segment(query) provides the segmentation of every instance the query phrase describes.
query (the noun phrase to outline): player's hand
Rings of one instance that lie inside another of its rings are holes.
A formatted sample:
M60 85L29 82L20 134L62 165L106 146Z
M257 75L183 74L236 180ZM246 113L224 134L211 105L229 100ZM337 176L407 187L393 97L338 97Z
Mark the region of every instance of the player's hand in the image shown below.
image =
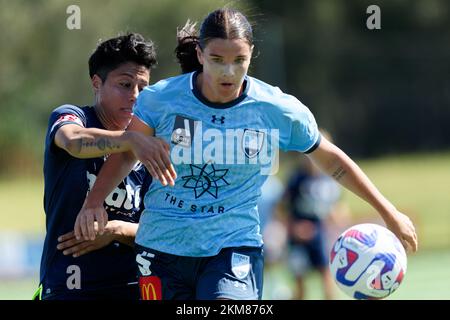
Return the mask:
M174 186L176 177L177 177L175 170L170 160L170 146L162 139L150 136L136 136L132 143L132 150L137 159L143 164L144 164L153 178L159 180L164 187L168 184Z
M406 252L416 252L418 249L418 240L414 225L413 224L409 217L402 213L397 211L392 215L388 217L390 218L385 219L386 226L396 235L401 242L405 248Z
M115 221L109 221L105 227L105 231L103 235L97 235L95 240L85 240L83 239L77 240L75 236L74 230L58 237L58 242L57 249L62 250L64 255L71 255L75 258L81 256L85 254L102 248L108 245L115 240L116 236L114 232L115 228ZM98 223L94 221L94 226L96 234L98 231Z
M108 216L105 209L104 210L103 204L99 205L88 205L86 200L82 208L78 214L75 224L74 229L74 233L77 240L95 240L96 234L102 235L104 233L108 220ZM96 227L95 222L97 222L97 232Z

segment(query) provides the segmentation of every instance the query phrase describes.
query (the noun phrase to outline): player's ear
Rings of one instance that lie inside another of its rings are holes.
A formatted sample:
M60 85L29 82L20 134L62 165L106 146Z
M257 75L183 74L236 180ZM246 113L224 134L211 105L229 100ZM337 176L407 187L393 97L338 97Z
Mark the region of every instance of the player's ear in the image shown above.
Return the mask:
M203 65L203 52L199 45L196 46L197 58L198 60L201 65Z
M94 90L95 94L96 93L99 91L102 84L103 83L101 78L96 74L94 74L94 75L91 79L92 86Z

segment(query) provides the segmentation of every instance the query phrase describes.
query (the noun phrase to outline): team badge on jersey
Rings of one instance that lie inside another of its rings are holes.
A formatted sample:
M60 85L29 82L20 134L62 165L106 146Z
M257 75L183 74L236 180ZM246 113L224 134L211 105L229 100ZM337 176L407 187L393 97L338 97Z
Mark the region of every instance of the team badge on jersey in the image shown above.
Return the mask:
M232 254L231 263L231 268L233 273L238 279L242 279L246 277L249 273L251 264L250 263L250 258L249 256L233 252Z
M177 145L184 147L190 147L192 143L193 136L195 131L195 122L194 120L177 115L175 121L173 129L171 138L171 142Z
M265 133L257 130L245 129L242 138L242 148L247 158L252 158L258 155L262 148L264 142L265 134Z

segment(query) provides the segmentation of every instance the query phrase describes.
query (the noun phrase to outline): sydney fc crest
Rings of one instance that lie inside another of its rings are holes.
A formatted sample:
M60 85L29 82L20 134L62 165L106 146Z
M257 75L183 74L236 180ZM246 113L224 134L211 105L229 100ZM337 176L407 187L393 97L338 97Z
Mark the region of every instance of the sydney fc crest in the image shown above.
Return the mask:
M194 133L195 129L195 121L192 119L177 115L175 121L171 137L171 142L176 145L179 145L183 147L189 147L191 146Z
M264 141L265 137L265 133L261 131L248 129L245 129L242 138L242 147L243 151L247 158L253 158L257 156L260 152L263 146Z
M232 256L231 265L233 274L239 279L241 279L245 278L248 274L250 270L250 257L246 255L235 253L233 251Z

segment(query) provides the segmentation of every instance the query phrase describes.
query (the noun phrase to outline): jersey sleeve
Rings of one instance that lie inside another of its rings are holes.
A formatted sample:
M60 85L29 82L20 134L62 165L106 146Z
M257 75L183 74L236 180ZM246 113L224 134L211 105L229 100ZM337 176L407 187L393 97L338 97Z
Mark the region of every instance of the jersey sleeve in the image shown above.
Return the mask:
M54 109L50 116L48 127L48 136L50 141L53 141L55 135L59 128L67 124L75 124L85 128L86 124L86 118L84 113L81 108L73 105L63 105L55 109Z
M283 93L281 97L278 101L277 106L278 114L273 119L277 122L276 126L280 131L280 148L285 151L298 151L304 153L310 153L319 145L321 137L314 117L310 110L298 100L294 97Z
M136 102L133 108L133 114L137 117L151 128L156 128L158 125L163 114L163 109L160 105L159 101L156 97L157 93L155 89L151 86L149 86L142 90L138 97Z

